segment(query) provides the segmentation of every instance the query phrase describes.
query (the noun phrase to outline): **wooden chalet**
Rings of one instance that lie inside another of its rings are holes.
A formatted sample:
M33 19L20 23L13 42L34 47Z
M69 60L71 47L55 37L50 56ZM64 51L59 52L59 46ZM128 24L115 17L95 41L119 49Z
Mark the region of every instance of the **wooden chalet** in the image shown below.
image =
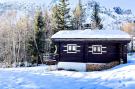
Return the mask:
M131 39L130 34L129 36L126 32L119 30L93 30L87 29L85 30L71 30L73 31L68 30L64 31L60 31L53 35L51 39L52 39L53 43L55 43L56 47L56 52L58 55L56 58L57 61L63 63L100 63L109 63L114 61L118 61L120 63L127 63L127 45L130 41Z

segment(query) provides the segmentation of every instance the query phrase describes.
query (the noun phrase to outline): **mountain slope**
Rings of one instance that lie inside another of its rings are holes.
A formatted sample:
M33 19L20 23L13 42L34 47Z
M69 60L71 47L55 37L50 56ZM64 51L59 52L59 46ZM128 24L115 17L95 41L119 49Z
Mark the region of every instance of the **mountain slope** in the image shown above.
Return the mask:
M117 25L118 23L129 22L133 22L135 20L135 16L132 14L131 10L127 8L126 10L124 7L124 9L119 6L110 8L106 7L108 6L103 6L105 5L104 2L107 2L105 0L82 0L82 2L84 6L86 9L86 23L90 21L92 9L92 6L89 5L92 4L96 1L100 4L100 10L101 8L100 16L102 17L102 21L106 26L110 26L115 27L114 25ZM59 1L57 0L39 0L41 1L35 0L1 0L0 3L0 12L1 14L6 11L11 10L17 10L19 12L25 13L27 12L32 13L34 12L36 8L40 8L44 10L46 9L46 8L50 10L51 7ZM79 0L69 0L70 6L71 7L71 11L73 10L76 5L78 1ZM120 2L119 0L118 2Z
M43 9L47 8L47 4L48 6L51 1L41 0L40 1L36 0L1 0L0 3L0 12L3 12L9 10L15 10L24 11L22 12L30 11L28 12L32 11L37 8L45 8Z

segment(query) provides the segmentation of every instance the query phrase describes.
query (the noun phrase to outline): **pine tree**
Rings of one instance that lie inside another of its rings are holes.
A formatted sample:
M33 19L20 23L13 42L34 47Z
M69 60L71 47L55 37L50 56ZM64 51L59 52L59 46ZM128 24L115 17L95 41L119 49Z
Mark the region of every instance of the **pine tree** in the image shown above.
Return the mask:
M82 29L82 24L85 20L85 10L82 5L81 0L79 0L79 2L74 11L73 10L73 15L74 15L72 20L73 24L72 22L73 28L74 29Z
M56 4L54 8L53 9L53 17L56 25L55 26L55 30L56 32L62 30L67 30L71 29L71 21L70 23L71 19L70 21L71 17L69 14L70 8L68 8L68 4L69 6L68 1L69 0L60 0L59 4L57 6Z
M53 33L55 33L59 31L58 24L59 26L58 21L59 23L59 18L57 17L59 17L57 12L58 10L58 5L56 5L52 8L51 21L51 25Z
M93 22L94 23L96 28L101 29L103 28L103 25L101 23L101 19L99 15L100 9L100 8L99 4L95 2L93 9L93 12L91 17Z
M28 49L31 57L32 57L32 61L35 63L36 61L37 64L42 62L42 61L44 50L45 46L44 48L45 43L45 39L44 32L45 31L44 26L45 22L44 24L44 19L42 15L42 12L41 11L37 11L36 14L34 22L34 35L33 36L29 41Z

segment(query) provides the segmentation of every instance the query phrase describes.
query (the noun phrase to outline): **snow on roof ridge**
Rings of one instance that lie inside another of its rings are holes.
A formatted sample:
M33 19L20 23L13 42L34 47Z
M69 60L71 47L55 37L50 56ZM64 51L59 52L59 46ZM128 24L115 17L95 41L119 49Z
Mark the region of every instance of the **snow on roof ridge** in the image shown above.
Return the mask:
M104 30L106 29L99 30L95 30L88 29L84 30L66 30L60 31L53 35L52 38L131 38L131 36L127 33L123 31L119 30Z

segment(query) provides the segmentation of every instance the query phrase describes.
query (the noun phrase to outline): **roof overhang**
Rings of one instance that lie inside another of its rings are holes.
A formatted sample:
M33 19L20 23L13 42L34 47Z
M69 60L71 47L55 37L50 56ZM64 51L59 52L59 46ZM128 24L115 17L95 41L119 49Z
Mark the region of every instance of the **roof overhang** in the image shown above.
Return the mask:
M82 38L52 38L52 41L113 41L111 42L116 41L114 42L118 41L122 42L122 41L126 42L124 41L129 42L132 40L129 38L123 38L125 39L121 38L84 38L86 39Z

